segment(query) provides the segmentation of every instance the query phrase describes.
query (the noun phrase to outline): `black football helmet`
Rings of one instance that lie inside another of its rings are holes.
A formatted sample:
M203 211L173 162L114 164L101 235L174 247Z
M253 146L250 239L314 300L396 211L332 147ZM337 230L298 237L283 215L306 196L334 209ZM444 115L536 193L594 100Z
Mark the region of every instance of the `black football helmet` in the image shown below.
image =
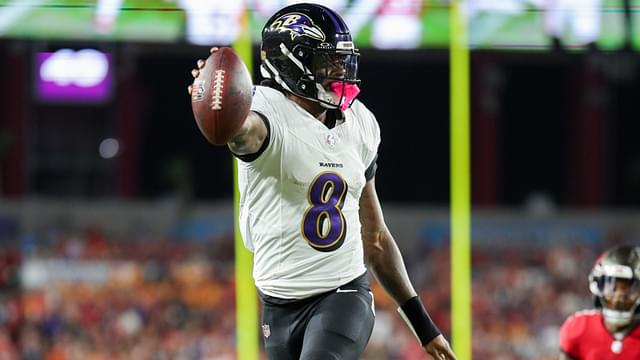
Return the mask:
M640 316L640 246L617 246L603 253L597 260L589 276L590 291L595 296L596 307L601 308L603 316L608 323L619 326L627 325Z
M341 17L334 11L324 6L316 4L301 3L288 6L280 10L267 21L262 31L261 56L261 72L263 77L271 79L284 89L300 97L318 102L327 108L333 109L338 108L344 109L350 105L359 90L357 86L360 81L357 77L359 53L354 44L349 29Z

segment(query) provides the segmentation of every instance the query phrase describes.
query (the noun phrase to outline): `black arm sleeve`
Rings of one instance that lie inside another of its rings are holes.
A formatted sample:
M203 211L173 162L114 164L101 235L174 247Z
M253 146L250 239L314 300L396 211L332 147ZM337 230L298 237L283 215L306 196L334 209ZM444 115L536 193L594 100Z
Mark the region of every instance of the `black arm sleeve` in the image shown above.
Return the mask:
M368 181L372 179L375 175L377 168L377 154L371 163L365 171L365 175L366 181Z
M239 155L232 152L232 154L240 160L246 162L251 162L258 158L265 150L269 144L270 140L270 125L267 117L260 113L253 111L258 114L264 123L267 129L267 134L261 146L257 152L249 154Z

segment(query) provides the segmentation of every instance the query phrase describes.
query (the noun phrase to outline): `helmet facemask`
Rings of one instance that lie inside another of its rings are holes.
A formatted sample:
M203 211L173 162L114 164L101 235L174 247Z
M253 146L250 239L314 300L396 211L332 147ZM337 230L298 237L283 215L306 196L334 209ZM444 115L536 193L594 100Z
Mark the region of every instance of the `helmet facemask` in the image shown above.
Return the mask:
M602 313L607 323L617 326L622 327L631 323L637 316L636 312L640 304L640 281L631 267L623 265L613 264L597 264L589 277L590 285L590 290L597 299L597 303L602 307Z
M264 54L261 69L262 75L267 78L271 78L286 90L300 97L320 103L324 107L331 109L339 108L344 111L349 107L359 92L358 85L360 81L357 76L359 55L352 42L343 42L344 50L336 50L314 49L300 44L293 49L289 49L282 42L279 47L279 53L273 54Z
M347 109L352 103L360 92L359 85L360 81L357 76L359 55L356 51L350 52L329 52L321 50L316 50L313 58L312 65L318 101L324 106L328 108L339 108L343 111Z

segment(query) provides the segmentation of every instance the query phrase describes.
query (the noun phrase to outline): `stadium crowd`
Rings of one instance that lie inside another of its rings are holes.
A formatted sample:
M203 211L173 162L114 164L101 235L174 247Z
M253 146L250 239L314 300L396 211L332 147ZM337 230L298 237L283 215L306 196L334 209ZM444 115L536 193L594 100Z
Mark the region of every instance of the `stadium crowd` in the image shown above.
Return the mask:
M50 230L32 239L26 238L0 244L0 360L196 359L234 360L234 310L233 243L230 235L204 242L179 242L169 239L153 240L112 238L98 228L90 228L78 233ZM597 253L589 246L522 247L521 246L473 248L473 353L476 360L544 360L557 358L559 325L571 311L591 306L586 277ZM407 260L412 277L431 313L446 335L450 333L449 249L443 246L425 246L420 255ZM423 359L423 351L401 320L392 302L374 282L373 286L376 302L376 325L363 360L402 360ZM55 259L69 263L96 264L111 264L107 276L99 282L86 282L58 279L52 273L40 287L21 283L20 267L41 259Z

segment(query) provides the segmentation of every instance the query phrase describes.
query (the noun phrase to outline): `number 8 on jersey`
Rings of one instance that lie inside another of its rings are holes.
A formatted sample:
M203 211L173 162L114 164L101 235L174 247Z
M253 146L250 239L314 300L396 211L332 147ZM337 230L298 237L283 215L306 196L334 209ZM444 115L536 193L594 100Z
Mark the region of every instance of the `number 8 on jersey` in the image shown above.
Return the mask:
M302 222L302 234L310 246L319 251L326 252L334 251L341 247L344 241L346 232L346 224L342 209L348 188L348 185L342 177L336 173L330 172L326 172L318 175L311 183L308 194L308 201L310 205L305 212Z

